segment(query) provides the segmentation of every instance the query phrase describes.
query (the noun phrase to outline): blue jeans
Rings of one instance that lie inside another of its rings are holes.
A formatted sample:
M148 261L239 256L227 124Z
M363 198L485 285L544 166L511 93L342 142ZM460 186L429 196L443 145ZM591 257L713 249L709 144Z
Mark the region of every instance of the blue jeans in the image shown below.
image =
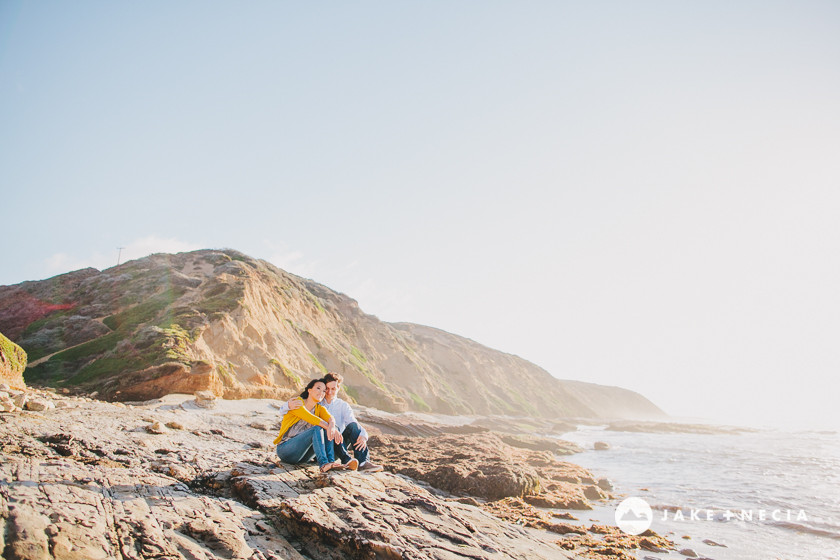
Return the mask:
M342 434L344 440L342 444L333 443L334 451L335 456L344 464L351 460L348 449L352 450L356 459L362 464L368 460L369 453L369 449L358 450L353 446L361 432L361 428L358 423L352 422L346 426Z
M320 466L334 462L333 445L327 439L325 430L318 426L313 426L303 432L277 445L276 452L279 458L284 462L294 464L308 462L315 458Z

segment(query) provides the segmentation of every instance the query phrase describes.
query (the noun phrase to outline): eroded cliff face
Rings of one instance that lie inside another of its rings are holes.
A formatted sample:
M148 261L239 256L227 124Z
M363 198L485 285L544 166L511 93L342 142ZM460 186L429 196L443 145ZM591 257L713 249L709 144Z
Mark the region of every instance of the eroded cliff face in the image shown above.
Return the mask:
M23 372L27 363L27 356L23 349L12 342L0 332L0 384L5 384L15 389L24 389L25 385L23 377Z
M348 400L391 411L413 410L457 414L497 414L552 417L569 416L636 418L662 416L662 412L641 395L617 388L559 381L534 364L437 329L406 323L388 324L362 312L354 299L234 251L197 251L174 255L158 254L102 271L88 269L37 282L0 287L0 328L29 353L31 362L25 377L32 383L94 391L110 400L145 400L169 393L208 390L229 398L254 397L284 398L298 391L307 380L332 370L344 375ZM619 401L622 414L614 414Z

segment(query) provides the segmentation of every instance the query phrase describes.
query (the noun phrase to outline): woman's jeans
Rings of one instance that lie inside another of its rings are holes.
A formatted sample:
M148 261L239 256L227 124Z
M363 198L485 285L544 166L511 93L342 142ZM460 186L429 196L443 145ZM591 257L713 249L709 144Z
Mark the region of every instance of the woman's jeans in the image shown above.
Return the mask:
M333 443L327 440L325 429L318 426L313 426L305 431L277 445L276 452L279 458L285 463L296 464L307 462L315 458L320 466L334 462Z

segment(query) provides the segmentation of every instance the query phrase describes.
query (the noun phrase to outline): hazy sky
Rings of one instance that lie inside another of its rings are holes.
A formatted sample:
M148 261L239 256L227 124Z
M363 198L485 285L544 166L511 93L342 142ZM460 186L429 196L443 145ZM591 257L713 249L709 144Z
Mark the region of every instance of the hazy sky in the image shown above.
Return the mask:
M463 1L429 2L0 2L0 285L40 279L86 266L105 268L124 260L160 251L231 247L347 293L380 319L432 325L531 360L558 376L638 390L670 414L752 424L782 422L840 428L840 2L523 2Z

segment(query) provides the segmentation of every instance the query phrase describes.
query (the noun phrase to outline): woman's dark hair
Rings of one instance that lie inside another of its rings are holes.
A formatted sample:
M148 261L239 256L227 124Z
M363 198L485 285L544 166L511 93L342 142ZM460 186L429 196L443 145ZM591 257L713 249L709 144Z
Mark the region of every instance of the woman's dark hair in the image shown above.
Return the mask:
M305 400L309 397L309 390L317 383L324 383L324 381L321 377L316 379L312 379L306 386L304 390L299 396Z

